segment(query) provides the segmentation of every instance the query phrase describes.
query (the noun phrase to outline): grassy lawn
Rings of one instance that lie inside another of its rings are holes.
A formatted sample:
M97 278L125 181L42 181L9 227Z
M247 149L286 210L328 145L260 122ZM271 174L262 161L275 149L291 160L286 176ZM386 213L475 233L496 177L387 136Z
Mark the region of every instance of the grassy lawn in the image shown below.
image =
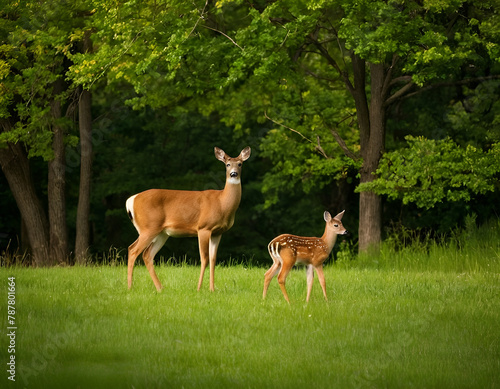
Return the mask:
M208 292L208 278L200 292L195 292L199 268L192 266L155 266L164 287L163 293L157 293L144 265L135 267L133 291L126 290L126 266L99 266L38 269L16 267L0 269L2 307L6 306L8 276L16 277L16 383L9 382L4 368L1 387L54 388L311 388L413 387L418 388L500 388L500 286L499 257L493 250L486 259L476 261L456 271L450 263L433 268L425 265L405 266L403 257L397 267L381 266L385 258L355 266L340 262L325 269L329 302L324 301L319 285L315 279L310 304L305 304L306 282L304 269L293 271L286 281L292 305L287 305L275 280L271 283L267 300L261 298L265 268L219 267L216 271L216 292ZM8 337L1 339L2 366L7 362ZM2 308L2 325L5 333L7 325L6 310Z

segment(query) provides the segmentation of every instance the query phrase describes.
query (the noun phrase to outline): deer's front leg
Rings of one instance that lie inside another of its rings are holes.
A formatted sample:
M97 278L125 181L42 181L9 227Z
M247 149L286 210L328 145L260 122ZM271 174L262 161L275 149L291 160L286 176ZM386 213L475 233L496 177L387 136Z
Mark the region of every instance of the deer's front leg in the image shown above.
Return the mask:
M325 300L329 301L328 300L326 292L326 284L324 275L323 270L323 265L321 264L315 268L318 276L318 279L322 288Z
M198 234L199 250L200 254L201 266L201 270L198 285L198 292L202 285L205 270L207 265L209 261L209 251L210 235L211 235L210 231L199 231Z
M313 265L309 264L311 265L307 265L306 271L307 277L307 293L306 302L310 301L309 300L312 289L314 274L314 269Z
M218 246L220 242L221 238L221 235L217 235L215 236L211 235L210 238L209 252L210 272L210 289L213 293L214 289L214 277L216 261Z

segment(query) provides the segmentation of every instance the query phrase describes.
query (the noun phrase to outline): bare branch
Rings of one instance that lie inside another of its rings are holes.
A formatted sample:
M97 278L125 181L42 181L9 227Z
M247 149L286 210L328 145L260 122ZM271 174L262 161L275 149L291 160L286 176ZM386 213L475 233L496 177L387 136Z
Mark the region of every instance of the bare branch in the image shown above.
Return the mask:
M316 150L318 150L326 159L330 159L330 158L326 153L322 147L320 143L320 138L317 134L317 141Z
M282 124L269 117L266 112L264 113L266 118L274 123L291 131L298 134L299 135L305 140L313 144L315 143L298 131L292 128ZM326 153L322 147L320 143L320 139L318 135L317 137L317 145L316 143L315 148L325 159L330 159L330 158Z
M266 118L274 123L291 131L301 136L301 137L309 142L314 144L314 142L308 138L298 131L292 128L278 122L271 118L267 115L267 112L264 112Z
M184 42L189 38L196 28L200 20L204 19L204 15L206 7L207 7L208 3L209 0L206 0L204 7L200 14L200 16L197 20L195 24L191 30L187 37L184 41Z
M228 39L236 46L243 51L244 51L244 49L236 43L233 39L223 32L214 28L205 25L201 25L204 27L211 30L216 32L219 33L224 36Z
M347 157L355 161L359 161L359 157L348 148L345 142L339 134L332 127L326 126L330 131L337 142ZM289 130L301 136L305 140L313 144L315 143L298 131L292 128L282 124L273 119L268 116L267 112L265 112L265 117L269 120L276 124ZM320 142L320 138L321 137L317 136L317 141L315 145L315 149L326 159L331 159L322 147ZM348 116L339 123L347 119L351 116Z
M355 161L359 161L359 157L348 148L345 142L342 138L338 133L337 131L330 127L328 127L333 136L347 157Z
M206 0L204 7L200 14L200 16L193 27L185 40L189 38L196 28L201 20L205 20L204 13L205 15L205 10L208 5L209 0ZM224 36L228 39L236 46L243 51L244 51L244 49L236 43L233 39L223 32L214 28L205 25L201 25L205 28L209 29L218 33Z
M280 50L283 47L286 41L287 40L290 33L290 30L289 30L284 27L282 28L285 28L287 32L285 37L281 44L280 45Z

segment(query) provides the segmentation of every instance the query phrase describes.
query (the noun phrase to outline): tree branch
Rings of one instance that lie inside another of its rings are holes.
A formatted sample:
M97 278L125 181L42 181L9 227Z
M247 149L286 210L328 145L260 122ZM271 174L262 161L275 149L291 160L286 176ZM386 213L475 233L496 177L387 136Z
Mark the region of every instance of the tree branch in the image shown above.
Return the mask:
M316 73L309 69L303 64L302 63L298 65L303 69L304 69L305 73L319 80L327 81L329 83L333 84L338 81L340 80L338 79L334 79L326 77Z
M500 75L494 75L490 76L480 77L451 82L445 82L432 84L422 88L412 93L407 94L400 98L405 99L427 91L435 88L444 87L454 86L465 85L476 82L482 82L491 80L500 79Z
M267 111L264 112L266 118L274 123L291 131L299 135L305 140L306 140L311 143L315 143L313 141L303 135L303 134L296 130L283 124L282 124L271 118L267 115Z
M348 148L345 142L339 134L332 128L326 125L325 125L330 131L336 141L344 152L346 156L354 161L358 161L359 157ZM313 144L315 143L298 131L292 128L282 124L273 119L268 116L267 112L265 112L265 117L272 122L293 132L301 136L305 140ZM327 159L331 159L322 147L320 142L320 138L317 134L315 148L323 157ZM341 121L347 120L350 116L347 117Z
M397 77L391 80L390 85L391 86L401 82L408 82L412 80L412 76L408 75L407 76L403 76Z
M214 28L205 25L201 25L205 28L209 29L218 33L219 33L224 36L228 39L236 46L241 50L244 51L244 49L236 43L233 39L223 32Z
M385 100L384 105L386 107L393 103L397 100L403 97L415 84L411 81L410 81L400 89L388 98Z
M320 43L315 39L309 35L309 38L314 45L316 46L319 51L320 55L324 57L331 66L337 71L344 81L346 86L352 94L354 90L354 87L351 82L348 76L347 72L343 71L339 66L336 61L329 53L327 49Z
M326 153L322 147L320 143L320 138L318 134L317 137L317 143L316 148L326 159L330 159L330 158Z
M202 11L201 12L199 17L187 37L184 41L188 39L197 27L200 21L201 20L205 20L204 14L210 0L206 0L205 4ZM244 49L236 43L233 39L223 32L217 29L205 25L201 25L205 28L209 29L218 33L224 36L228 39L236 46L241 50L244 51Z
M204 19L205 10L208 4L208 1L210 0L206 0L204 7L200 14L200 16L197 20L195 24L188 35L184 41L184 42L189 38L196 28L200 20Z
M328 128L335 139L341 148L344 152L346 156L354 161L358 161L359 157L348 148L345 142L342 138L338 133L337 131L330 127L328 127Z
M392 84L392 74L398 59L399 58L397 54L394 54L393 56L391 65L387 71L385 75L382 91L382 95L384 99L388 95L390 88Z
M269 117L265 111L264 113L266 118L272 122L293 132L299 135L305 140L313 144L315 143L298 131L292 128L282 124ZM327 159L331 158L326 154L324 150L321 146L319 140L319 135L317 138L317 143L315 146L316 150L324 157Z

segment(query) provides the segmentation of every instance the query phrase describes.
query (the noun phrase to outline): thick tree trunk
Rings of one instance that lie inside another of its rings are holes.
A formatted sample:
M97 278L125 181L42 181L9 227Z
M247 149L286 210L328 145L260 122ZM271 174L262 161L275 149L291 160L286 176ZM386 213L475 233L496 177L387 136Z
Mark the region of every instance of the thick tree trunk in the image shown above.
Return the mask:
M375 172L385 148L385 106L384 85L385 77L384 64L370 64L371 85L370 114L370 123L369 136L361 150L361 154L363 159L363 165L361 169L361 182L369 182L375 179ZM381 225L382 215L381 200L380 196L370 192L362 192L360 195L359 251L366 251L371 249L378 250L381 240Z
M385 124L384 89L385 73L383 64L370 64L371 88L370 105L368 109L365 86L365 62L354 55L353 57L354 79L355 83L353 93L357 111L358 124L360 128L360 142L363 165L360 172L360 179L361 183L372 181L375 177L374 174L378 166L380 158L384 150L385 138ZM382 213L380 196L370 192L361 192L359 207L359 251L363 252L372 249L378 250L381 239L381 219Z
M37 196L30 172L28 159L21 145L8 143L6 148L0 148L0 164L9 184L10 189L15 199L25 225L34 264L38 266L48 265L50 263L49 248L48 223L44 210Z
M89 246L90 234L89 216L90 210L90 188L92 168L92 126L91 103L91 93L83 89L79 102L79 119L80 141L81 162L80 173L79 199L78 203L76 227L76 239L75 246L76 262L81 264L85 262L87 257L87 251Z
M56 81L54 88L54 100L51 105L51 111L53 122L53 143L54 159L50 161L48 167L49 171L48 176L48 193L49 215L50 230L49 234L50 238L50 258L52 263L64 263L67 261L68 251L65 194L65 156L64 133L63 128L57 123L61 116L61 103L57 99L57 95L63 90L62 81Z
M381 201L380 196L370 192L361 192L359 204L360 208L359 233L359 252L378 251L381 239Z

